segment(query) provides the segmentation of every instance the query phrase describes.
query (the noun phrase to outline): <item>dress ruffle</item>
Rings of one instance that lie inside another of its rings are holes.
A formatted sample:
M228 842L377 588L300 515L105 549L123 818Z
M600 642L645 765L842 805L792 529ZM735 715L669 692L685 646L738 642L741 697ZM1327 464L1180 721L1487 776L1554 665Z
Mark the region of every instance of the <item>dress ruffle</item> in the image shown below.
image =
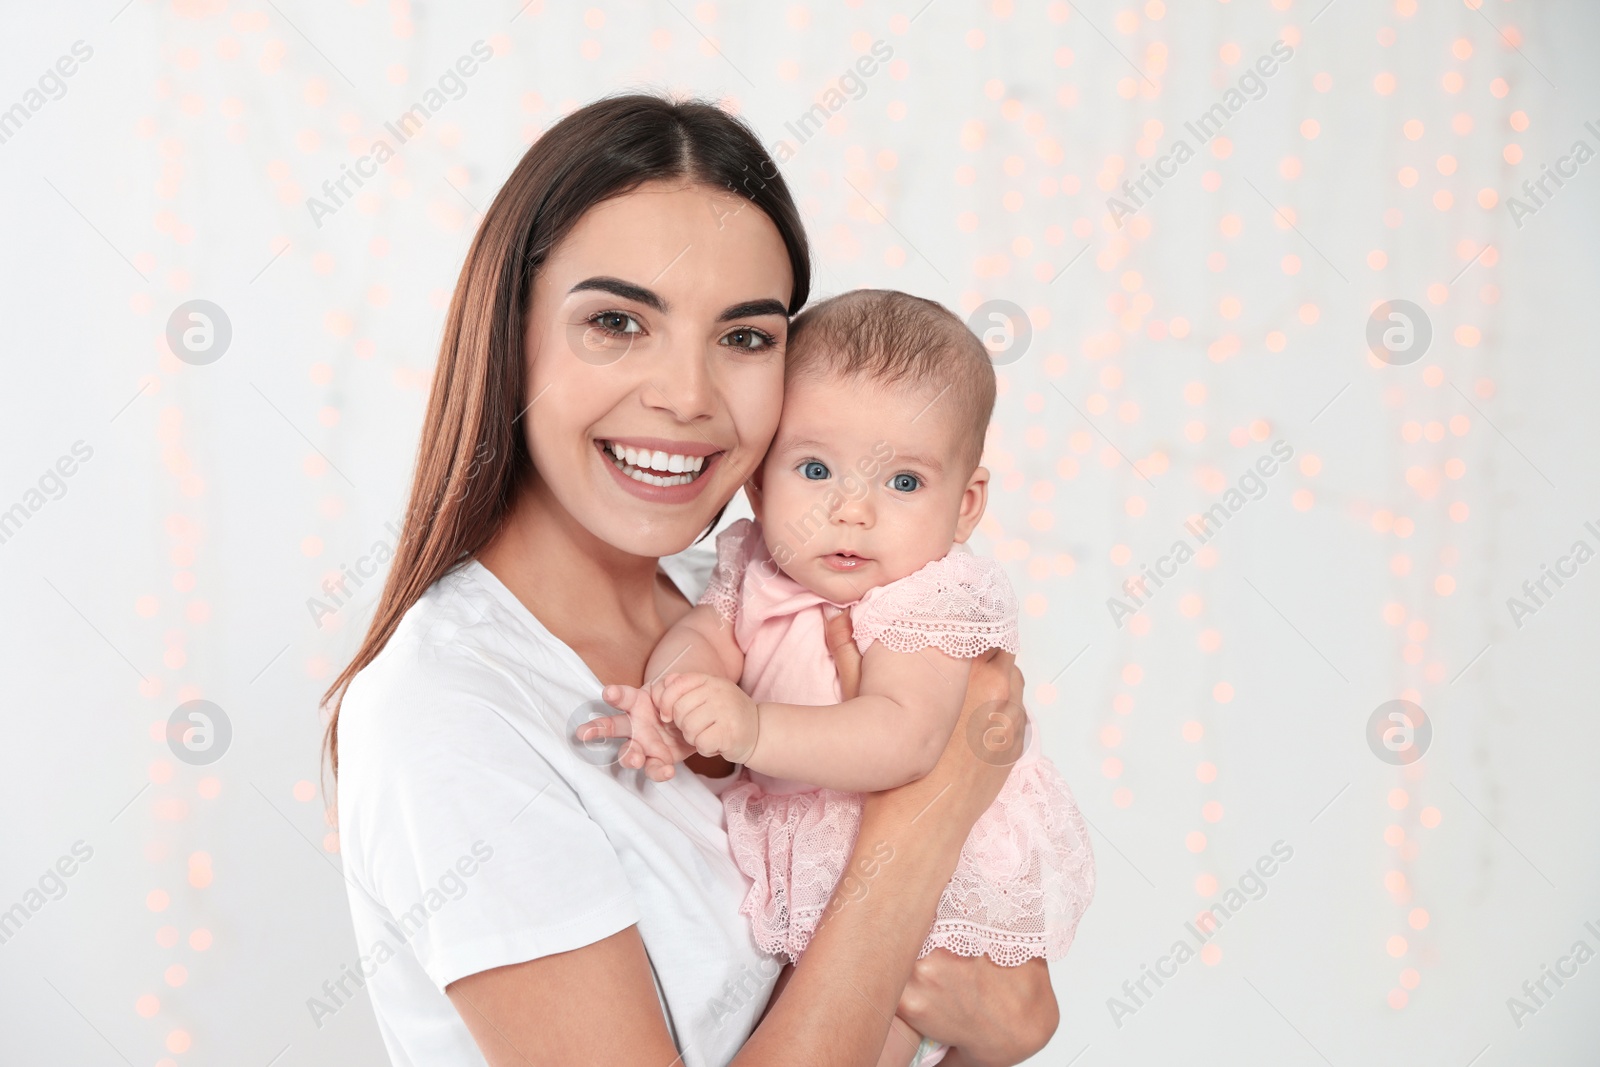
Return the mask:
M955 658L974 658L995 647L1015 654L1019 648L1017 597L1003 568L997 562L959 547L902 579L868 590L852 607L853 636L863 653L875 641L896 652L911 653L931 646ZM764 610L799 608L824 601L782 574L767 550L759 524L741 518L716 536L717 560L699 604L711 606L727 623L739 625L746 600L758 600Z
M745 574L751 562L765 552L765 545L758 526L750 519L740 519L730 525L716 536L717 559L705 589L697 604L711 606L726 622L733 623L739 620L741 596Z
M1093 897L1095 879L1092 848L1085 824L1068 787L1046 758L1015 765L994 803L978 819L964 845L955 873L940 898L935 922L918 957L940 947L960 956L984 955L1000 965L1014 966L1036 957L1058 959L1068 951L1081 916ZM825 789L796 794L767 794L753 781L730 788L723 797L734 859L752 883L741 908L762 951L799 961L848 864L859 828L862 795Z
M1018 651L1018 602L1006 573L996 561L957 549L900 580L867 591L852 612L854 638L863 651L876 640L894 652L910 653L932 646L955 658L971 659L995 647L1013 653Z

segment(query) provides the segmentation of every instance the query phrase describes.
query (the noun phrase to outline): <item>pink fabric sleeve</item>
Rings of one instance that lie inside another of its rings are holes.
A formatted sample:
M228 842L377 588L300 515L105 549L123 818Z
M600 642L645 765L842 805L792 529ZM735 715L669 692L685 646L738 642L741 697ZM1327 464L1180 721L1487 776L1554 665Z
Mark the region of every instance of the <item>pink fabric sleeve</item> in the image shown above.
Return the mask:
M764 545L759 527L751 519L740 519L726 528L716 538L717 559L705 590L697 603L713 607L723 619L731 624L737 621L744 573L757 553Z
M992 559L958 551L934 561L908 577L870 591L852 612L854 638L863 650L875 640L896 652L913 652L930 645L955 658L973 658L994 647L1013 653L1018 652L1017 599L1003 568Z

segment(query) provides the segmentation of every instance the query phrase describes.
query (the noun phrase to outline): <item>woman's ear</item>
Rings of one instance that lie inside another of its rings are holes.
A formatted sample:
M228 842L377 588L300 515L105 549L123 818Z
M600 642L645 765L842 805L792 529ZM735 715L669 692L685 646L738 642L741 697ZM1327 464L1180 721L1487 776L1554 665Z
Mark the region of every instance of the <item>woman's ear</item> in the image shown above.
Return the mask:
M954 540L958 543L965 543L983 516L987 500L987 488L990 476L986 468L980 465L976 467L969 479L961 500L958 515L958 521Z

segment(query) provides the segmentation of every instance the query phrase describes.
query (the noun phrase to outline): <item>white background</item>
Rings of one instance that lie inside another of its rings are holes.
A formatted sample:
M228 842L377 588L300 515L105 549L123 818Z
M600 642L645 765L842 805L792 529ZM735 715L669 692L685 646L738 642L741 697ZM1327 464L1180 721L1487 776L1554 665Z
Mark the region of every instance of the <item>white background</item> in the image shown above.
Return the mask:
M966 312L992 298L1027 309L1032 342L1006 365L987 462L997 477L984 541L1027 596L1022 664L1045 744L1094 826L1100 886L1070 955L1053 966L1063 1024L1036 1064L1589 1064L1600 1046L1600 963L1589 962L1518 1028L1506 1001L1599 925L1594 642L1600 563L1586 565L1518 628L1506 602L1597 523L1594 331L1600 162L1590 162L1518 226L1505 200L1580 139L1600 150L1596 8L1586 2L1321 0L842 5L356 2L6 4L0 108L11 107L80 39L94 55L0 147L0 318L5 334L0 511L18 503L78 440L94 455L0 547L4 739L0 747L0 909L13 905L80 839L94 855L0 950L0 1062L295 1065L382 1062L381 1044L364 996L317 1027L305 1002L357 954L318 782L319 698L369 618L376 581L320 628L306 606L326 576L366 554L400 511L446 302L477 220L528 143L565 111L622 88L661 88L724 100L773 144L876 40L894 55L784 167L815 243L817 296L861 285L902 287ZM1280 438L1295 458L1126 626L1114 626L1106 600ZM496 54L353 202L315 226L305 203L480 39ZM1106 190L1160 155L1277 39L1294 55L1122 230L1111 224ZM1119 1025L1108 1003L1279 839L1294 856L1196 958ZM178 703L203 696L225 708L235 736L210 768L174 761L161 728ZM1404 696L1431 717L1433 745L1410 769L1380 762L1362 733L1375 707ZM1425 308L1433 340L1420 361L1390 366L1367 353L1368 312L1390 298ZM233 341L213 365L180 363L165 346L167 316L198 297L225 309Z

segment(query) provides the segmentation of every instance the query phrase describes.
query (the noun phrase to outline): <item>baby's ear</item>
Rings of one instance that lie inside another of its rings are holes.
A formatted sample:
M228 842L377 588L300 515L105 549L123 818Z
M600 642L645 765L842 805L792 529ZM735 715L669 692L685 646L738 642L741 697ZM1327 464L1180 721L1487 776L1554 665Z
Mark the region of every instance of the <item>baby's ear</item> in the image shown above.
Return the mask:
M965 543L971 535L984 514L987 500L987 491L990 475L986 468L980 465L976 467L969 479L961 500L958 515L958 521L954 539L956 543Z

